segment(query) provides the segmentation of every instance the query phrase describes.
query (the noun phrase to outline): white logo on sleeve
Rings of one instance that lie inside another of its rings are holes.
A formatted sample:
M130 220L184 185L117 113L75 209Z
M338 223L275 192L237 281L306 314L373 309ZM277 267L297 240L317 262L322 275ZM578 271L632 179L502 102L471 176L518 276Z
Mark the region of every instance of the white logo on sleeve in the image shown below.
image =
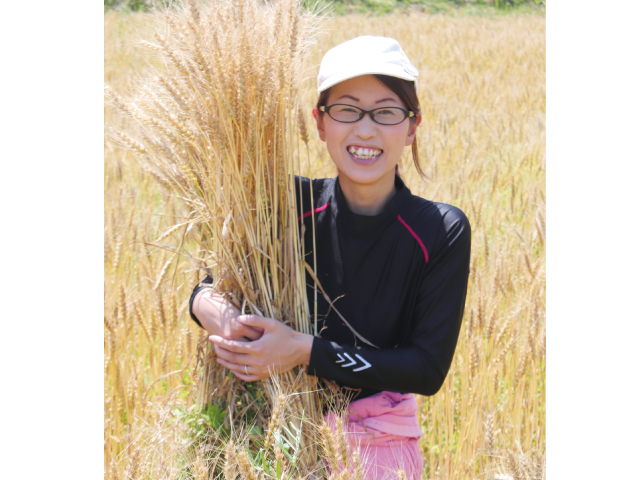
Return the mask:
M363 365L357 368L353 368L353 372L357 372L371 367L371 364L364 359L363 357L358 354L354 354L357 359L361 361ZM348 367L358 365L358 362L351 357L348 353L344 353L344 356L351 362L347 363L343 363L342 367ZM347 360L339 353L337 355L339 359L334 363L342 363Z

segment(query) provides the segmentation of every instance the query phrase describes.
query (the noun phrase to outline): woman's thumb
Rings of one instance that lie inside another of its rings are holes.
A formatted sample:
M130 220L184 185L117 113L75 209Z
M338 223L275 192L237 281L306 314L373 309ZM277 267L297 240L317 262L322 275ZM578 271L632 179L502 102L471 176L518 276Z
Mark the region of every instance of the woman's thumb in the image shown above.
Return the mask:
M258 315L239 315L237 318L241 323L248 326L261 328L265 330L269 327L273 319L262 317Z

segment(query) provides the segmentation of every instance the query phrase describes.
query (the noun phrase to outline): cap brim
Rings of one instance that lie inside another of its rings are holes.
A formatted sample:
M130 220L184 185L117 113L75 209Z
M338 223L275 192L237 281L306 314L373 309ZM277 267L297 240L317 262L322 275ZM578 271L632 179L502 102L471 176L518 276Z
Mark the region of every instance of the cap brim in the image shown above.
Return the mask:
M317 89L318 94L327 89L343 81L363 75L374 74L386 75L414 82L417 90L418 83L416 78L406 72L403 68L398 65L397 68L389 68L391 65L385 65L386 68L372 69L368 69L365 71L359 68L346 69L324 80L321 86Z

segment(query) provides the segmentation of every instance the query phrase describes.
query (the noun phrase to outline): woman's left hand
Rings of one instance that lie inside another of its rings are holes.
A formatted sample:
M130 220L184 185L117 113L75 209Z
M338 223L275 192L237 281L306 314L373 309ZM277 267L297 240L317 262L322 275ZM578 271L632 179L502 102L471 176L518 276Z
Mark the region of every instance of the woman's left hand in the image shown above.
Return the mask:
M314 336L296 331L281 322L271 318L266 318L255 315L240 315L236 319L245 325L264 329L264 333L259 339L249 342L228 340L213 334L209 338L214 344L218 362L239 378L247 382L268 378L273 373L280 373L288 371L298 365L308 365Z

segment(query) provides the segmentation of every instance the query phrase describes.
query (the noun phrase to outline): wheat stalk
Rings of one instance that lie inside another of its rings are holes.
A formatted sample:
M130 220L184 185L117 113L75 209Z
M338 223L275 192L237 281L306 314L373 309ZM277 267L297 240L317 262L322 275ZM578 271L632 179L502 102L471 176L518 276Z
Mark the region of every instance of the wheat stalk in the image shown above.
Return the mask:
M299 128L305 142L309 140L297 95L309 44L309 36L315 29L315 15L302 10L298 0L281 0L270 5L260 6L253 0L235 0L200 6L193 1L165 14L165 32L156 34L156 44L143 43L166 60L164 70L152 75L140 87L134 100L126 101L110 88L105 88L105 96L124 114L137 122L137 130L116 133L122 144L136 154L144 168L168 190L183 200L191 211L189 225L204 257L202 268L217 280L217 289L246 302L249 312L283 320L299 331L312 334L315 326L311 321L306 295L306 276L297 218L294 182L294 159L297 143L290 133ZM299 395L292 399L292 409L315 421L322 417L314 379L301 372L291 371L264 382L293 385L299 372L303 374ZM218 386L222 367L208 354L202 383L202 401L225 401ZM165 339L169 324L161 296L151 333L152 338L160 322ZM173 261L172 256L157 274L152 290L158 291ZM168 347L162 346L162 367L166 368ZM183 222L169 229L162 239L174 232ZM266 390L272 394L279 388L267 385ZM241 387L238 382L232 382L231 390ZM127 307L120 301L118 312ZM311 448L310 436L304 443Z

